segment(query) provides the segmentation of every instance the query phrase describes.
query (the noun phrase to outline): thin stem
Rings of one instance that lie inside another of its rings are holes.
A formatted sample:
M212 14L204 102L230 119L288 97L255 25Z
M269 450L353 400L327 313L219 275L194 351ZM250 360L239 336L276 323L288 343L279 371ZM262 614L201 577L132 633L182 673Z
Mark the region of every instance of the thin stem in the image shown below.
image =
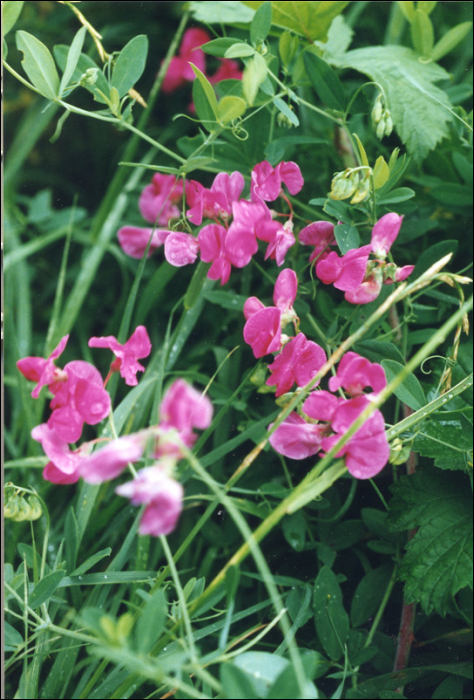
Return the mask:
M393 570L392 575L377 613L375 617L371 628L368 636L364 645L364 648L367 648L371 643L379 625L382 617L391 595L394 586L397 580L398 574L398 564L396 564Z

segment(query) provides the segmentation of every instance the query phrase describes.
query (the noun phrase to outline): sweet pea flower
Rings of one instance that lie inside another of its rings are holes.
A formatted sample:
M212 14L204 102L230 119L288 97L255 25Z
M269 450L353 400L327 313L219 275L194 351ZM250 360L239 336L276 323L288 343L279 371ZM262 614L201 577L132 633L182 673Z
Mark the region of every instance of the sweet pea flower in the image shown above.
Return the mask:
M293 223L291 220L282 225L277 222L271 222L273 225L277 223L276 230L270 230L270 237L266 239L264 231L269 232L269 227L261 228L258 234L259 239L269 242L265 256L265 260L270 259L274 259L280 268L285 262L285 257L288 250L297 242L293 233Z
M335 392L342 388L352 397L357 397L363 395L366 388L371 387L374 393L377 394L387 386L387 381L385 371L381 364L371 363L370 361L354 352L348 352L343 357L338 366L337 375L332 377L329 381L329 387L332 392Z
M334 251L329 253L325 259L320 260L316 266L316 273L319 279L325 284L333 284L334 287L345 292L355 292L361 285L365 277L370 253L371 253L371 244L360 248L348 251L342 258Z
M79 480L81 464L84 459L84 453L80 450L71 451L67 442L59 436L55 430L51 428L46 424L35 426L31 433L32 438L41 444L46 455L50 460L43 471L43 477L52 483L65 485L75 483Z
M301 417L297 413L293 412L277 429L269 438L269 442L276 451L286 457L297 460L302 460L315 455L321 450L323 438L327 431L327 426L308 423ZM273 428L273 423L269 428Z
M235 267L242 268L247 265L258 250L257 236L261 236L268 226L272 227L273 235L279 227L278 222L273 222L271 212L263 202L256 203L245 200L233 203L232 209L233 219L226 238L226 252L228 258Z
M179 55L172 58L163 82L162 87L164 93L170 93L175 91L187 82L195 80L195 75L190 65L191 62L204 73L205 71L205 53L199 48L210 40L210 36L205 30L198 28L190 28L184 33L182 42L179 51Z
M367 304L377 299L382 289L383 281L383 273L381 268L376 268L366 277L361 285L355 290L345 292L345 300L353 304Z
M293 162L281 162L274 169L268 161L263 161L255 166L252 172L251 181L251 197L252 201L260 201L258 200L272 201L276 200L280 195L282 191L282 183L285 184L291 194L294 195L300 192L304 185L304 181L299 167Z
M103 337L99 338L95 337L91 338L88 343L89 347L100 348L109 348L115 355L117 359L112 363L111 367L112 371L119 371L127 386L136 386L138 382L136 375L138 371L145 371L145 369L137 360L148 357L151 351L151 343L145 326L138 326L128 341L124 344L119 343L114 336Z
M63 370L58 369L53 362L61 355L65 348L68 341L69 335L65 335L60 342L47 359L36 357L29 357L21 359L16 363L19 370L27 380L37 382L36 386L33 390L31 394L33 398L38 398L42 387L46 385L49 386L57 382L66 381L67 377Z
M155 223L160 226L167 226L171 219L179 219L181 214L179 209L175 204L182 199L184 191L187 187L182 180L178 180L174 175L168 175L160 173L156 173L153 177L151 183L144 188L139 200L139 208L142 215L145 220L151 223Z
M154 466L139 471L135 479L116 488L116 493L130 499L133 505L147 505L142 517L139 529L140 535L152 535L157 537L171 533L175 528L182 509L183 489L180 483L171 478L158 466Z
M241 173L236 171L229 175L226 173L219 173L214 180L210 189L206 188L198 182L192 180L189 184L187 192L187 202L190 207L187 213L188 217L194 225L199 226L202 222L203 218L216 219L220 218L226 221L232 216L232 204L238 201L245 185L244 179Z
M209 82L213 85L218 83L223 80L231 80L229 79L241 80L243 76L243 73L239 66L238 62L234 60L225 58L223 59L219 59L219 66L216 72L212 76L208 76Z
M378 258L385 259L390 251L393 244L398 236L404 217L394 213L388 213L379 220L374 227L372 233L372 251Z
M109 442L106 446L83 459L80 464L80 476L87 482L93 484L97 484L114 479L119 476L129 463L135 462L141 458L143 454L144 448L143 442L133 436L125 436Z
M415 265L408 265L401 268L396 267L394 273L394 277L387 276L384 281L384 284L389 285L395 282L402 282L406 280L413 272L415 268Z
M312 341L308 341L303 333L299 334L285 345L281 353L269 367L272 377L265 382L270 386L276 385L277 389L276 394L277 398L290 391L295 383L300 387L306 386L316 375L326 361L326 354L320 346Z
M301 244L314 246L314 250L310 258L310 262L312 262L322 254L329 246L333 245L336 241L334 233L334 226L332 223L324 221L318 221L307 226L299 233L299 240Z
M384 417L377 409L365 422L361 428L348 441L341 450L337 453L336 457L344 457L348 470L356 479L370 479L379 473L388 462L390 454L390 447L386 438ZM364 395L347 401L340 402L332 420L331 427L336 434L323 439L322 446L325 452L329 452L338 442L369 404L369 399Z
M119 229L117 233L119 243L124 252L131 257L137 259L142 259L151 237L151 241L147 257L149 257L159 248L163 245L168 237L172 232L168 230L160 229L145 228L133 226L126 226Z
M83 424L96 425L109 415L111 407L111 402L109 394L103 387L102 377L97 369L85 361L72 361L63 368L68 380L49 386L54 396L51 405L53 411L47 423L49 428L55 431L60 439L68 443L75 443L80 437L82 432Z
M330 423L333 419L340 402L342 399L326 391L315 391L308 397L303 405L303 413L310 417L309 418L322 422Z
M230 276L232 265L228 258L225 244L226 240L227 232L225 228L217 224L211 224L202 228L198 236L198 240L202 261L209 263L213 263L208 273L208 278L215 280L221 279L221 285L227 284Z
M168 262L175 267L182 267L194 263L197 258L199 250L199 244L197 239L190 234L179 232L172 232L167 238L165 242L165 257Z

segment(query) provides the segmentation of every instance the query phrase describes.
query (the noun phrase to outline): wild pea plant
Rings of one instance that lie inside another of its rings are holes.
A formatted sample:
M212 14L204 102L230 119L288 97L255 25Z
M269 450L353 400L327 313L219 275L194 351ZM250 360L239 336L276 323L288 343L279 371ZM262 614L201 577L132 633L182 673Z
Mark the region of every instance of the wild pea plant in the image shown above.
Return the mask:
M6 522L5 606L7 697L34 698L321 698L464 697L470 676L469 639L471 628L472 355L469 320L470 250L463 230L469 230L472 178L472 115L465 110L473 89L462 76L472 52L464 40L471 28L467 4L426 2L205 2L173 3L176 17L159 16L176 33L166 35L167 56L152 57L144 8L128 18L135 34L118 52L107 51L121 31L111 3L102 34L96 29L100 3L4 3L4 71L42 99L31 104L13 137L5 173L7 399L5 512ZM102 144L108 133L122 139L111 155L115 171L93 216L77 202L62 211L53 207L51 188L32 193L25 178L28 154L73 148L67 138L80 139L88 172L99 166ZM81 26L69 44L45 45L39 10L62 32L70 19ZM85 120L97 120L97 152L83 135ZM48 128L54 148L38 140Z

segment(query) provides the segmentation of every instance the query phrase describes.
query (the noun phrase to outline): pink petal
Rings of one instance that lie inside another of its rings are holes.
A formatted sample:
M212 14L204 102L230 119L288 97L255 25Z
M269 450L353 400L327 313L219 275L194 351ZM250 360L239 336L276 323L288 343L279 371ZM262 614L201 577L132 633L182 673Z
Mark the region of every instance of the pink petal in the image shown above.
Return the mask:
M276 451L286 457L297 460L303 460L318 453L321 448L322 436L326 426L321 426L307 423L297 413L292 413L278 428L269 438L269 442Z
M412 265L408 265L401 268L398 268L396 273L395 280L397 282L401 282L406 280L413 272L416 266Z
M134 227L135 226L124 226L117 233L119 244L126 254L135 259L142 259L151 237L151 242L148 254L149 258L156 250L162 246L168 236L171 232L166 230L158 229Z
M145 326L138 326L128 341L125 343L124 348L125 352L137 358L144 358L148 357L151 351L152 347L147 330L146 330Z
M251 346L255 356L257 359L271 353L279 351L281 347L281 311L274 307L270 307L263 309L251 317L246 323L244 329L244 339L247 344Z
M284 313L292 307L296 299L298 288L298 279L296 273L290 269L284 269L279 275L276 281L273 298L275 306L279 308Z
M209 42L211 38L209 34L206 30L199 28L189 28L184 33L179 52L181 57L186 58L196 64L196 56L200 56L202 52L195 51L203 45Z
M252 231L243 231L233 222L229 229L225 242L225 256L234 267L242 268L249 264L253 256L258 250L258 245L256 237Z
M268 161L263 161L254 167L251 178L251 189L252 201L257 201L262 200L269 201L273 201L278 198L281 190L281 176L278 169L274 169Z
M198 236L198 240L201 254L201 259L207 263L212 262L220 256L224 254L224 243L226 235L226 230L223 226L216 224L211 224L202 228Z
M291 195L295 195L300 192L304 185L304 181L299 166L293 162L281 162L277 168L281 180L287 187Z
M247 299L244 305L244 316L247 321L254 315L258 312L265 308L264 304L256 297L252 297Z
M164 93L171 93L178 89L187 82L187 62L177 55L171 59L166 75L162 83L162 89Z
M361 248L349 251L342 259L342 270L334 284L335 288L345 291L355 291L362 283L366 274L367 265L371 249L370 245Z
M339 404L339 399L332 394L326 391L314 391L308 398L303 405L303 412L311 418L320 421L329 422L333 420L335 414Z
M217 258L213 263L208 273L208 278L213 280L217 280L221 279L221 286L226 284L230 277L232 267L230 263L226 259L222 257L223 258Z
M84 422L83 418L76 409L70 406L63 406L52 411L47 423L48 427L55 432L65 443L75 443L80 439Z
M336 252L332 251L326 258L319 261L316 266L316 273L318 278L325 284L331 284L337 281L342 271L343 267L342 260Z
M344 356L339 364L336 376L331 378L329 382L329 387L331 391L335 392L340 388L342 388L353 397L359 396L363 394L366 388L371 387L375 393L378 393L386 387L387 383L386 374L381 364L373 363L353 352L348 352Z
M241 80L243 76L243 73L236 61L229 59L220 59L220 64L216 72L212 76L208 76L209 82L213 85L223 80L228 80L232 79Z
M312 245L315 247L309 261L312 262L323 253L326 248L335 243L334 226L331 222L320 221L309 225L302 230L299 235L299 242L305 245Z
M81 475L83 479L89 483L98 484L118 477L128 464L135 462L140 459L143 453L143 447L131 437L123 437L112 441L103 448L95 452L88 457L84 458L81 464Z
M372 233L372 251L378 258L386 258L393 244L398 236L404 217L394 213L388 213L379 220L374 227Z
M355 290L346 292L345 297L346 301L353 304L368 304L375 300L379 297L382 287L382 279L377 276L372 276L364 282Z
M83 457L79 454L70 450L67 442L60 437L57 432L46 424L41 424L33 429L31 433L32 438L41 444L46 455L54 464L56 469L64 474L69 475L75 474L78 468L79 463Z
M305 387L316 375L326 362L327 357L325 352L316 342L306 340L297 356L297 360L294 365L293 373L298 387Z
M200 183L196 181L190 181L188 185L187 194L187 203L190 208L187 212L187 216L195 226L199 226L202 222L203 216L203 198L205 190L204 186Z
M190 234L179 232L173 232L167 238L165 244L165 258L170 264L176 267L182 267L186 265L193 264L197 258L199 250L199 245L197 240Z
M25 378L30 381L39 382L44 369L47 363L47 360L37 357L27 357L17 361L17 367Z
M180 431L192 430L194 428L203 429L207 429L212 421L213 409L212 404L207 396L204 396L182 379L178 379L173 383L164 396L160 409L160 420L167 427L173 427Z
M70 474L64 472L60 469L57 468L53 462L49 462L44 468L43 473L43 478L48 481L57 485L67 485L79 482L80 474L79 468Z

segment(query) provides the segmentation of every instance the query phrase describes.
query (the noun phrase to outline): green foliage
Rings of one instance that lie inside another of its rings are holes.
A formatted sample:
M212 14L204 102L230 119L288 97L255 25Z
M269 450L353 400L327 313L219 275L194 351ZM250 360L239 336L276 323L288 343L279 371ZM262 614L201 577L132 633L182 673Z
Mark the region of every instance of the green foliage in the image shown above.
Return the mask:
M248 24L252 22L255 13L243 3L235 0L227 1L222 0L216 1L201 0L197 2L193 1L188 3L189 10L191 11L193 18L197 21L209 24L215 24L219 23L228 24Z
M284 29L288 29L304 37L311 43L315 40L325 40L331 23L345 8L350 3L346 1L316 2L284 2L271 2L273 12L272 19L273 24ZM251 1L242 3L255 10L265 3Z
M60 86L59 76L52 56L48 48L34 36L22 30L16 32L16 42L18 50L22 52L24 57L22 61L23 69L33 84L42 95L52 100L59 96Z
M117 88L120 98L124 96L138 81L144 72L148 50L148 39L146 35L140 35L133 38L122 50L116 60L111 81L111 86Z
M350 224L340 224L335 227L334 232L339 249L342 255L345 255L348 251L359 247L360 243L360 236L357 227L353 226Z
M305 52L304 55L305 68L312 85L320 98L328 107L338 110L343 110L345 106L345 96L344 89L337 75L330 67L327 62L312 52Z
M252 44L259 45L265 41L270 31L272 23L272 2L267 1L260 6L256 12L250 27L250 37Z
M48 602L58 587L65 576L66 572L62 570L58 570L50 573L40 580L34 588L28 600L28 604L31 609L35 609Z
M21 2L15 1L7 0L2 3L2 36L4 36L13 28L17 21L22 11L24 3L22 0Z
M413 449L421 455L435 459L435 465L446 470L464 470L468 469L469 462L472 462L472 425L469 432L465 429L460 421L454 422L439 419L430 421L422 425L413 445Z
M472 560L470 552L470 537L472 533L472 503L465 478L453 474L448 481L443 472L419 472L412 476L404 477L392 487L394 499L391 504L390 521L394 530L418 529L406 547L406 553L400 569L400 576L405 582L405 595L408 602L419 602L428 614L434 610L444 617L450 607L456 593L467 586L472 587Z
M256 53L248 60L244 71L243 80L243 93L249 105L252 106L257 98L258 92L267 77L268 71L268 67L264 58L260 54Z
M68 51L66 64L64 70L61 80L59 91L61 96L68 86L75 71L81 55L87 29L83 26L77 33Z
M413 374L409 374L404 380L396 389L394 393L401 401L414 410L418 410L424 407L426 403L426 398L422 387L419 381ZM399 375L403 370L403 366L398 362L391 360L385 360L381 363L385 370L387 377L389 383Z
M343 606L341 590L336 575L325 565L320 571L315 583L313 603L315 614L316 631L320 642L330 659L336 661L344 654L344 647L349 630L349 617Z

